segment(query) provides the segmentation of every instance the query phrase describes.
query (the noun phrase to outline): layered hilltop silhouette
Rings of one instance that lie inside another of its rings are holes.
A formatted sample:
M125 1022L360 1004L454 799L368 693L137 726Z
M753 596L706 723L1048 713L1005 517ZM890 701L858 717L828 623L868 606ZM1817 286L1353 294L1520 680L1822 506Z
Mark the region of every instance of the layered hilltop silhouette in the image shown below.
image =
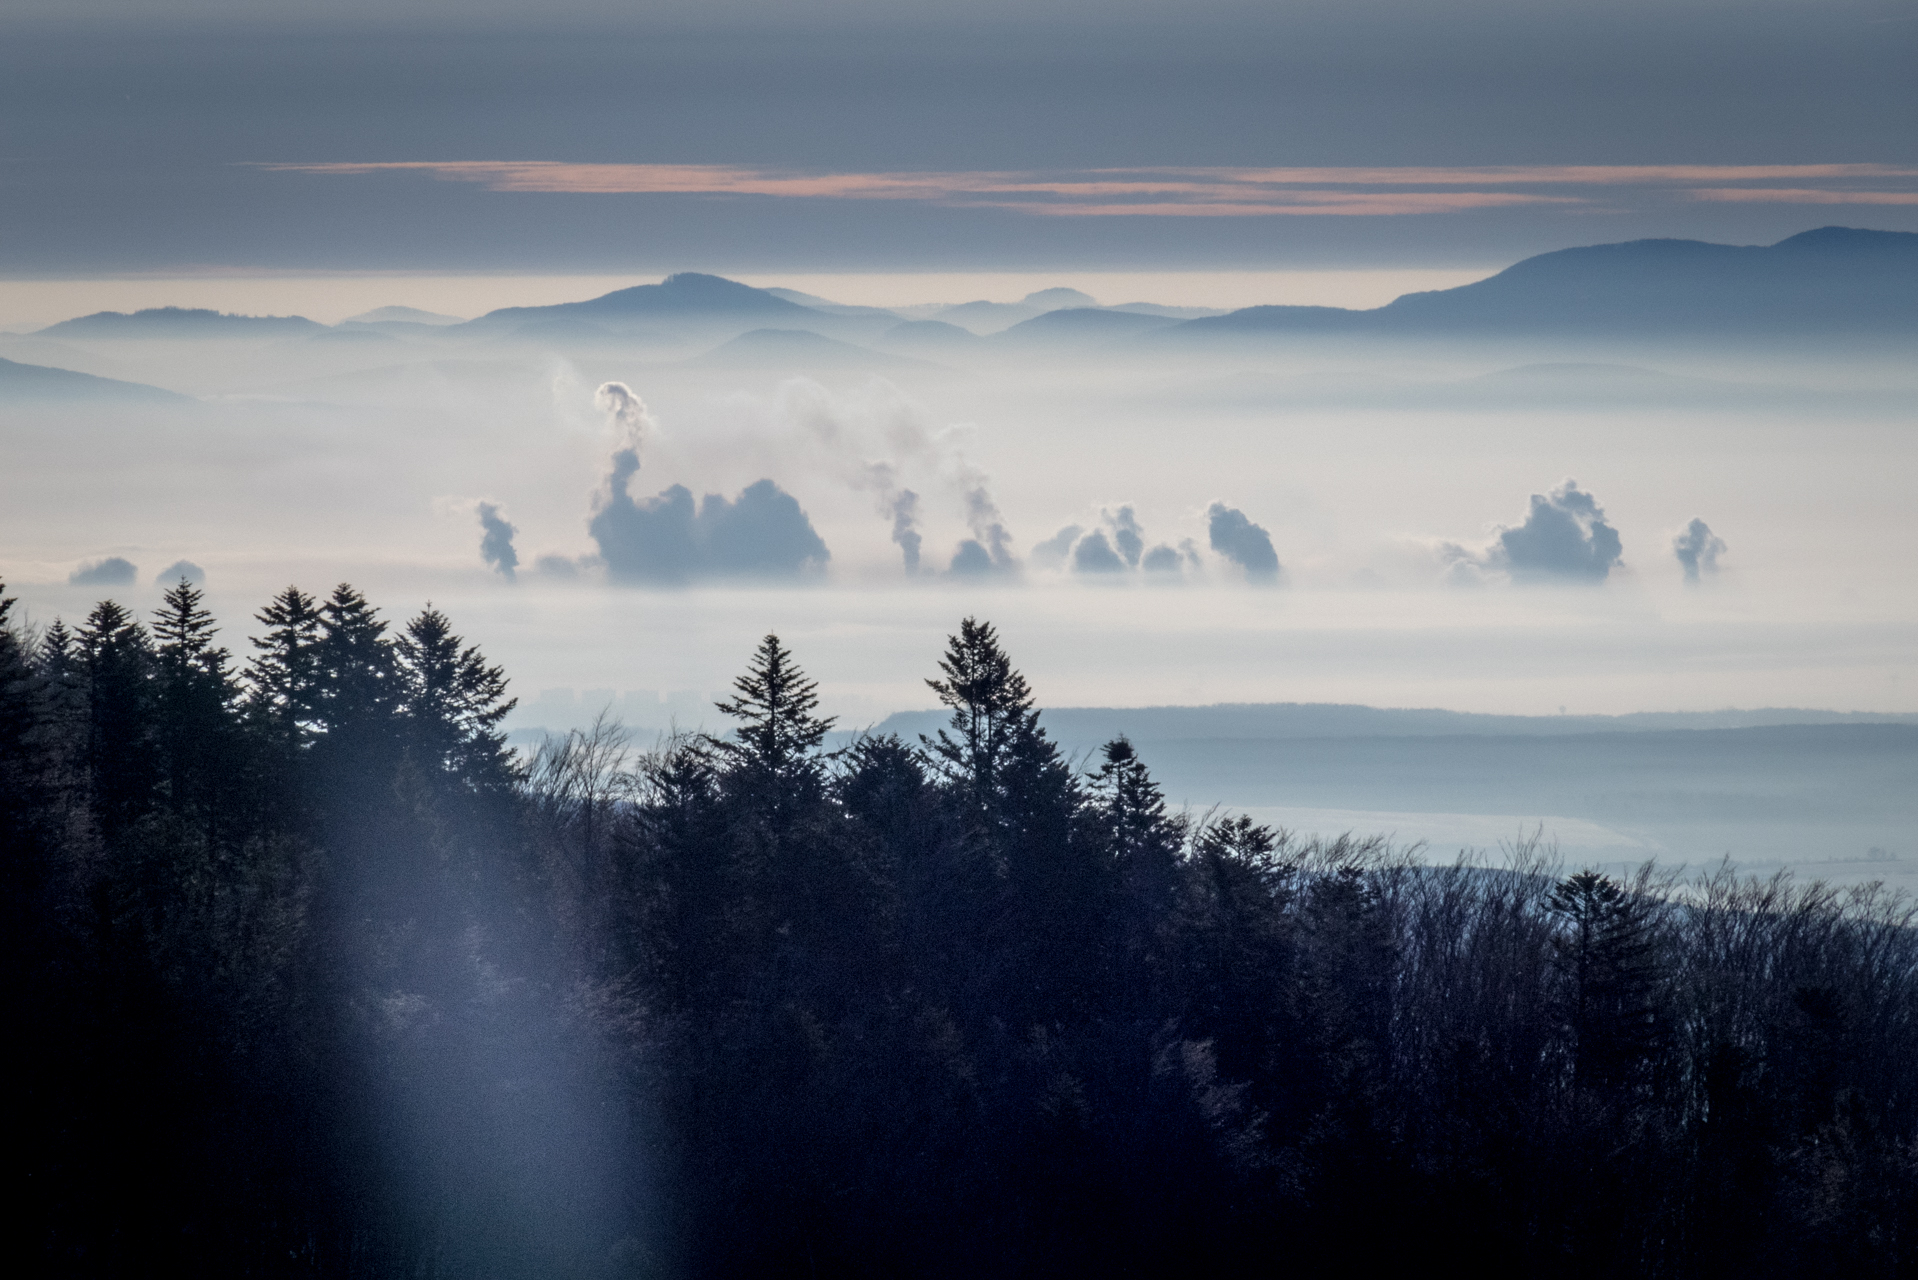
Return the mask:
M969 302L888 308L844 305L792 290L758 288L710 274L687 272L572 303L501 308L471 320L387 307L328 327L299 316L246 316L172 307L78 317L4 342L14 362L0 382L0 399L43 398L56 390L40 365L106 375L115 371L87 355L108 343L130 353L189 342L295 367L316 359L333 371L440 357L452 349L634 354L694 368L936 374L983 363L1153 352L1163 356L1296 338L1591 341L1904 340L1918 333L1918 233L1824 227L1763 247L1661 239L1567 249L1529 257L1485 279L1453 289L1407 294L1378 309L1268 305L1218 313L1146 302L1105 305L1075 289L1043 289L1015 303ZM1601 366L1528 368L1535 394L1546 371L1555 396L1569 377L1600 399L1671 399L1686 388L1624 386L1615 375L1594 390ZM1528 393L1517 384L1419 394L1510 401ZM125 389L58 387L67 396ZM1687 393L1720 395L1727 389L1696 386Z
M1593 332L1795 333L1837 330L1908 332L1918 327L1918 234L1828 227L1795 235L1772 246L1733 246L1686 240L1648 240L1561 250L1526 259L1487 279L1447 290L1407 294L1381 308L1366 310L1295 306L1260 306L1182 323L1176 329L1190 336L1291 330L1316 333Z

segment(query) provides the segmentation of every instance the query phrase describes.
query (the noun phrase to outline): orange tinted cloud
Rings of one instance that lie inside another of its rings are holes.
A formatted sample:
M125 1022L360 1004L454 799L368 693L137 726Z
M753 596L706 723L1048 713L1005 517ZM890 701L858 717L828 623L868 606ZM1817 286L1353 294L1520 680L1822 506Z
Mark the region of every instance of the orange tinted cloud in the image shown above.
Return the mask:
M338 175L417 171L442 180L476 183L494 191L587 194L675 194L819 199L898 200L1005 209L1050 216L1191 216L1230 217L1308 215L1391 216L1534 204L1574 204L1589 201L1600 189L1630 186L1675 189L1687 198L1747 202L1893 204L1918 203L1918 193L1852 185L1918 178L1918 169L1872 164L1749 166L1570 166L1107 169L1051 172L1007 171L816 173L719 165L601 164L554 161L403 161L264 165L269 170ZM1800 184L1788 188L1706 184L1775 183L1784 180Z

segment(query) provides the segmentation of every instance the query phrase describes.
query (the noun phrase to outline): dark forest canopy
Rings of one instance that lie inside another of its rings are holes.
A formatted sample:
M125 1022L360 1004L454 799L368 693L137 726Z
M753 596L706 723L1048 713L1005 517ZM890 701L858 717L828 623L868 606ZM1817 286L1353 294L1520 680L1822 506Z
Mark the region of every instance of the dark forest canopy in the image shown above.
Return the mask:
M965 619L928 680L951 721L930 738L864 735L837 752L798 658L768 635L719 709L739 725L729 738L678 737L642 753L609 722L514 756L497 727L509 708L505 677L431 608L396 629L351 587L272 599L243 658L225 648L196 588L181 582L150 621L104 601L80 624L27 632L0 603L0 815L14 1064L15 1219L34 1270L77 1275L605 1276L1270 1274L1455 1260L1496 1273L1901 1275L1918 1259L1918 937L1910 904L1877 890L1741 880L1727 868L1693 883L1564 872L1533 846L1498 867L1429 867L1375 839L1303 840L1240 818L1172 813L1133 745L1114 738L1088 770L1064 759L991 625Z

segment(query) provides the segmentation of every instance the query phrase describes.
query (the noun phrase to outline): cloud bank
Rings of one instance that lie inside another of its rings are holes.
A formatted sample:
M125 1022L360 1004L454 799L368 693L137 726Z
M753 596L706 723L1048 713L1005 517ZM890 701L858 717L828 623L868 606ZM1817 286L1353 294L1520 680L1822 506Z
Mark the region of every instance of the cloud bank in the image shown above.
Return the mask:
M207 576L201 566L181 558L158 573L154 580L156 585L170 587L183 580L195 585L203 585Z
M137 566L122 557L109 557L81 565L69 575L69 584L87 586L120 586L132 584L137 576Z

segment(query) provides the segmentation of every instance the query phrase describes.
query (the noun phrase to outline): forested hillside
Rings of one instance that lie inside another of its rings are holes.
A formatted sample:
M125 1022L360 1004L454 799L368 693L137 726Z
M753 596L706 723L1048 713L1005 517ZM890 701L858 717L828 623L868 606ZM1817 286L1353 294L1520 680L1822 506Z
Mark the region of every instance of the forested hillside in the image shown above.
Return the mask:
M517 758L504 745L507 679L432 609L396 627L346 585L321 600L291 588L269 602L237 655L184 581L146 622L106 601L77 626L30 631L0 603L0 777L16 1250L33 1273L518 1277L1282 1274L1456 1259L1498 1274L1900 1276L1918 1265L1918 938L1903 899L1721 874L1678 885L1649 870L1625 884L1523 848L1500 867L1428 866L1375 840L1303 841L1236 817L1169 813L1145 763L1122 737L1078 770L1040 728L1035 698L988 625L968 619L928 668L951 723L930 739L866 736L835 753L798 658L768 635L721 707L737 730L640 751L608 723Z

